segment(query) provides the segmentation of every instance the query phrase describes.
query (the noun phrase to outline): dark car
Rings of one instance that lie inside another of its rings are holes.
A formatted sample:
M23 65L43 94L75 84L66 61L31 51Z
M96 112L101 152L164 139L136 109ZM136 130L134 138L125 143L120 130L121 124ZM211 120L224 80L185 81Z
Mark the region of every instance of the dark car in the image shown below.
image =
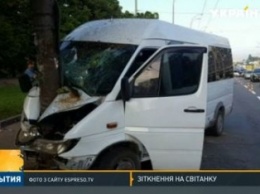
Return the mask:
M255 69L252 73L250 77L250 79L252 82L259 81L260 81L260 69Z
M245 72L245 70L241 68L234 68L233 75L236 76L243 76Z

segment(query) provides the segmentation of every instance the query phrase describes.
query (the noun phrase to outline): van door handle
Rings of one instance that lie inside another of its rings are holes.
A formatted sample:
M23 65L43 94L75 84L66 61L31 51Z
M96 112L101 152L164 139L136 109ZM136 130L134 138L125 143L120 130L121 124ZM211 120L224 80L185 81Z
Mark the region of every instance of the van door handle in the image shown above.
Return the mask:
M203 113L206 111L204 109L190 108L186 108L188 109L184 109L184 112L191 113Z

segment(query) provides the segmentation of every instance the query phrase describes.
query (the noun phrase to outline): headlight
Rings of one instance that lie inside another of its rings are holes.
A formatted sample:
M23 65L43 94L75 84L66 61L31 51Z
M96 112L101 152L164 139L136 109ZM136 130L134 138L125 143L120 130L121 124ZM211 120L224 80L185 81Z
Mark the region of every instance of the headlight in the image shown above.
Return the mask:
M18 133L16 141L20 143L21 144L26 144L30 142L40 135L38 131L38 127L34 126L32 126L30 127L25 130L22 128L21 129Z
M61 144L57 146L57 153L60 154L66 151L67 147L66 145L62 144Z
M55 154L60 154L66 151L67 151L75 145L78 140L74 140L60 141L55 141L43 139L36 139L31 147L32 148L40 152L44 152L50 154L57 155Z
M18 145L22 145L26 144L30 142L40 135L38 131L38 127L35 125L30 124L30 123L27 118L24 112L23 112L21 116L21 128L17 135L16 140L16 144Z
M89 169L90 167L93 163L96 157L97 156L90 155L88 156L78 157L70 159L66 165L65 169L76 170Z

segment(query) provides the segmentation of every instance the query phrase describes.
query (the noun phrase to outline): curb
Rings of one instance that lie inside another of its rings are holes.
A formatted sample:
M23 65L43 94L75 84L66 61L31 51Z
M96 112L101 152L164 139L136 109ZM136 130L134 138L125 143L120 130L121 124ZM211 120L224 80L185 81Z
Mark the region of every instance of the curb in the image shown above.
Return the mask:
M5 128L7 126L20 121L21 117L21 115L18 115L11 117L4 120L1 120L0 123L0 128L1 130Z

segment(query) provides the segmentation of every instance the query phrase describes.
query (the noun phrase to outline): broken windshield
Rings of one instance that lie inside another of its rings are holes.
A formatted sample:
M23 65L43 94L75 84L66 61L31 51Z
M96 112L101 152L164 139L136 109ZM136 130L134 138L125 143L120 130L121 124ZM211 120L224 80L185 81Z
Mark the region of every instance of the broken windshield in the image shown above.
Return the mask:
M132 45L118 44L112 43L90 42L67 41L62 43L61 48L60 57L62 65L62 73L65 84L79 88L85 91L88 95L93 96L104 96L111 92L115 84L129 60L135 51L138 46Z

